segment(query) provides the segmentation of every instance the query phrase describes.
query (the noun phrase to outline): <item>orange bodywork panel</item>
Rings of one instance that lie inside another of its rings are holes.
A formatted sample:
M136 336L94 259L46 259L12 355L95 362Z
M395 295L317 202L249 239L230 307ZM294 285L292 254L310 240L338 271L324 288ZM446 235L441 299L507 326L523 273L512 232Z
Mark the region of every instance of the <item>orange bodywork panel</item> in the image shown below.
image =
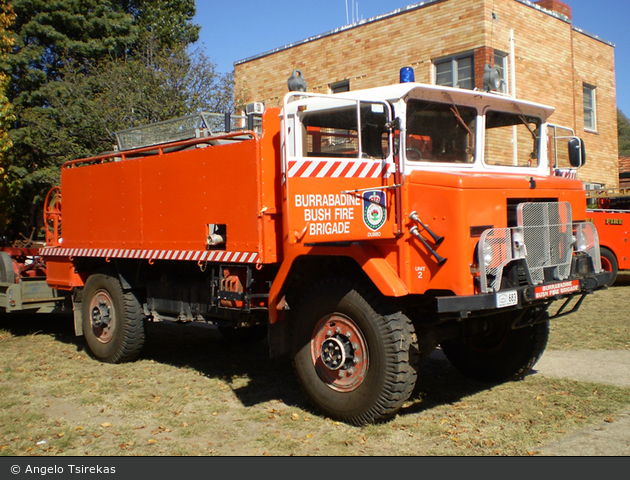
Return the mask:
M70 291L75 287L81 287L85 285L86 278L77 273L74 268L74 264L71 257L61 257L52 259L47 262L47 271L46 278L48 285L58 289Z
M478 292L475 285L476 247L482 232L488 228L508 228L509 206L515 210L517 204L530 200L570 202L573 207L573 221L582 221L586 218L585 195L581 181L557 177L526 177L522 175L479 173L451 173L432 171L416 171L407 176L401 192L401 212L402 230L400 235L391 235L396 229L394 206L395 202L394 189L388 190L387 220L392 224L379 230L391 237L370 237L364 232L366 238L338 248L333 241L325 247L317 246L330 240L328 236L322 236L317 243L313 236L307 237L303 230L311 231L311 224L327 222L326 214L310 214L305 220L299 207L301 200L290 205L288 244L286 248L285 264L280 271L270 294L270 306L274 305L283 283L283 277L288 274L292 260L303 255L328 255L353 257L384 295L397 297L409 294L423 294L431 291L459 295L472 295ZM409 218L410 212L416 212L419 218L436 236L445 238L438 246L425 228L418 229L420 233L445 262L440 265L436 258L418 238L410 233L411 229L419 224ZM316 178L311 180L302 179L303 183L320 184L324 193L332 183ZM354 211L359 220L366 207L358 202ZM303 222L306 228L298 233L297 222ZM315 206L314 210L326 211L329 207ZM338 186L337 192L348 187ZM289 202L295 198L289 194ZM272 322L275 314L272 310Z
M275 263L280 261L282 220L280 202L280 132L279 109L269 108L263 116L263 135L259 137L251 132L242 132L216 137L196 139L65 163L61 173L61 187L63 194L62 248L66 256L55 255L47 257L48 269L56 272L48 282L56 285L81 286L77 276L65 268L68 257L85 255L112 258L180 259L206 261L223 258L246 263ZM222 226L225 243L209 246L208 237L213 226Z
M600 247L606 247L614 253L618 263L619 270L630 270L630 211L616 211L612 210L606 211L592 211L588 210L586 220L594 224L598 232Z
M337 180L315 182L311 181L294 181L289 195L288 224L289 242L314 243L365 240L380 238L393 238L397 231L397 225L395 220L393 194L385 190L378 189L368 190L372 182L366 181L345 182ZM366 192L346 193L351 185L360 189L367 188Z
M65 247L196 250L205 250L208 233L207 224L229 224L227 248L246 251L258 249L259 203L256 166L259 160L259 150L255 139L224 146L201 148L193 150L94 165L65 168L62 172L62 188L64 200L63 223L63 238ZM230 182L217 179L240 176L238 189Z
M401 279L397 269L397 261L391 261L383 251L367 243L354 242L345 247L311 246L296 244L287 245L283 262L276 277L269 294L269 313L270 323L274 323L279 319L278 306L281 300L281 293L294 261L299 257L308 255L325 257L330 256L349 257L354 259L368 276L383 295L393 297L401 297L410 293Z
M406 216L403 231L408 232L416 223L408 218L408 213L416 211L420 219L431 231L444 238L443 242L435 248L436 252L447 260L441 267L423 244L413 236L405 234L403 260L399 272L411 293L424 293L429 290L446 291L459 295L471 295L476 293L474 283L474 267L477 261L475 249L482 232L489 228L503 228L508 226L508 203L514 205L529 200L568 201L573 205L573 221L585 219L585 207L575 210L576 206L585 205L585 193L581 182L557 177L527 177L520 175L494 175L487 173L469 174L417 171L408 176L404 192ZM431 236L420 227L420 231L431 245Z

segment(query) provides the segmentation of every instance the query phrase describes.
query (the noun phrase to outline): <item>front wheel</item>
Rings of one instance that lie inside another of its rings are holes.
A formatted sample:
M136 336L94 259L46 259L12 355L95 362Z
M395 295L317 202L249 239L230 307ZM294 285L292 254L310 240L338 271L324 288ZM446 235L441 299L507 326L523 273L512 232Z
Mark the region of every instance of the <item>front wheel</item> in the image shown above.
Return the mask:
M306 394L318 409L332 418L356 425L363 425L384 420L393 416L410 396L415 385L416 375L413 359L417 351L417 341L411 321L400 313L386 316L377 312L373 306L374 301L362 286L348 280L328 279L313 287L300 302L295 320L294 343L294 364L298 378Z
M509 315L499 315L487 322L487 328L482 332L476 334L470 338L459 338L443 341L441 347L448 360L462 373L468 377L476 380L492 382L500 382L521 379L530 371L542 355L546 347L549 333L549 320L544 322L512 330Z
M83 330L88 346L95 357L104 362L111 363L120 363L135 360L139 355L143 347L145 338L144 323L145 318L140 304L133 292L124 292L118 279L112 276L104 274L93 274L88 278L83 292L82 309Z

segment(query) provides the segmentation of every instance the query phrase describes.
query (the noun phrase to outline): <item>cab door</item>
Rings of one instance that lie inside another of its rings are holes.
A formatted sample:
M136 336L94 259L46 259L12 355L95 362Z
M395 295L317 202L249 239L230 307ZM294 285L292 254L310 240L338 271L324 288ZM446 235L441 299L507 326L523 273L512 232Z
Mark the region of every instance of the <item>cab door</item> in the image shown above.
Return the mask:
M310 94L293 92L285 97L283 116L283 167L285 228L290 242L312 244L393 238L398 234L396 211L396 180L399 167L393 156L393 128L391 107L387 102L358 100L339 96Z

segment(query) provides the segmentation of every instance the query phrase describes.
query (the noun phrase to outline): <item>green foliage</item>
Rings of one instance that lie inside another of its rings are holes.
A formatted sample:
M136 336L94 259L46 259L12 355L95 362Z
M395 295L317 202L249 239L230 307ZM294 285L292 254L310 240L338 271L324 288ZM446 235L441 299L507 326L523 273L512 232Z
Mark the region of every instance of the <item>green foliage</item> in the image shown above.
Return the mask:
M16 43L14 51L9 60L9 66L14 77L13 93L21 105L45 104L46 99L38 91L44 84L61 78L61 71L67 58L79 62L98 62L108 58L123 58L137 42L139 33L132 14L127 12L113 0L13 0L12 4L17 17L13 30L16 34Z
M13 144L9 134L9 130L16 119L14 114L13 107L7 95L7 91L10 84L10 79L5 73L0 71L0 199L6 196L1 179L5 177L4 161L4 157L7 151L11 148ZM5 0L0 0L0 58L6 59L14 44L14 38L9 34L9 29L14 23L16 16L11 7ZM7 216L4 207L0 201L0 226Z
M124 58L138 39L138 28L134 24L134 17L113 0L13 0L11 4L17 16L11 28L14 40L13 51L2 63L2 68L11 78L8 95L14 106L17 119L11 132L13 147L3 159L5 174L0 208L10 213L3 226L15 235L20 232L27 236L42 223L41 216L42 204L48 188L58 182L58 166L63 157L59 156L67 133L55 121L54 103L60 92L51 86L63 80L63 72L69 62L77 62L86 65L114 58Z
M618 128L619 150L619 156L630 156L630 120L625 116L621 110L618 110Z
M230 78L216 73L215 66L203 53L188 54L182 47L167 51L161 51L150 60L144 56L137 56L124 59L106 61L94 66L87 67L78 63L69 63L63 70L63 81L50 82L43 90L50 103L47 108L31 109L33 120L30 124L30 132L37 132L29 142L41 152L46 151L59 162L90 156L112 149L113 132L131 127L161 121L203 109L216 108L222 111L231 109L231 95L228 96ZM54 130L58 130L57 138L51 139ZM30 121L29 114L23 118Z
M154 48L161 49L170 49L181 45L185 45L196 42L199 36L200 27L191 23L195 13L195 0L137 0L130 2L133 6L128 10L136 12L136 24L139 28L140 42L146 46L150 45Z
M200 27L191 23L195 13L195 0L11 0L17 18L11 28L12 53L1 62L0 69L9 76L8 99L15 107L11 136L12 146L0 163L4 176L1 184L0 211L11 212L0 229L29 236L32 230L41 230L43 204L47 191L59 182L60 167L65 161L93 156L112 149L115 131L187 114L200 109L224 111L233 109L232 76L218 74L213 63L201 52L188 53L188 45L197 40Z

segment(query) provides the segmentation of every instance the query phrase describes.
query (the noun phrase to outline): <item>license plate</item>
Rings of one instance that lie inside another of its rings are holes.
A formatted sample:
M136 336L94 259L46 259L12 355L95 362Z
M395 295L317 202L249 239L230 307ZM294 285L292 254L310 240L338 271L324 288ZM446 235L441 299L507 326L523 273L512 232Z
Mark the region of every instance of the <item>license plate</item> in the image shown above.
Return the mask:
M512 290L510 291L498 292L496 295L497 308L503 308L516 305L518 304L518 295L516 290Z
M572 293L580 290L580 280L572 280L553 284L540 286L535 288L535 299L542 299L554 296Z

